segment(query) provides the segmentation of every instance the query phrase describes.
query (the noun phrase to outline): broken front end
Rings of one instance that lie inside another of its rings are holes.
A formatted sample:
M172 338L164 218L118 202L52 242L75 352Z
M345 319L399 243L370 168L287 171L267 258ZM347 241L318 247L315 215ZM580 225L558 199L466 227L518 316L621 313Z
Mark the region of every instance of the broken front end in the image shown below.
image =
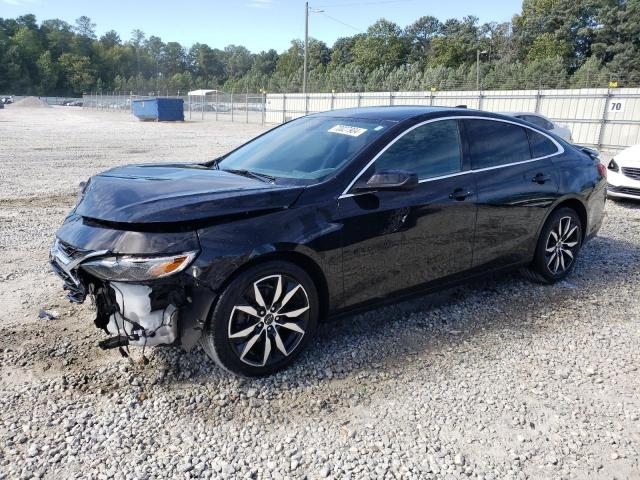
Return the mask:
M104 349L131 346L149 346L181 344L188 350L199 340L209 309L215 297L214 292L199 279L201 271L195 263L200 250L195 232L173 234L136 232L103 228L99 225L88 224L82 218L71 215L59 231L50 251L50 264L55 273L63 279L69 301L82 304L88 296L96 308L95 325L110 335L98 344ZM181 246L176 253L176 245Z

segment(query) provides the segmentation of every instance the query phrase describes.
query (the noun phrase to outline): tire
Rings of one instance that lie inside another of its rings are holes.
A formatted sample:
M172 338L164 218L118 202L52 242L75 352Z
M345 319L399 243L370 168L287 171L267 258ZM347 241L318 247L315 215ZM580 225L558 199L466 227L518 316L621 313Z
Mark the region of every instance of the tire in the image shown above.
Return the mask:
M239 376L256 377L268 375L288 367L306 347L315 334L319 312L319 301L316 287L307 273L295 264L284 261L269 261L251 267L234 278L223 291L211 312L200 343L208 356L224 369Z
M524 277L536 283L552 284L565 278L571 273L575 266L582 244L583 226L579 216L572 208L562 207L552 213L545 223L539 237L533 262L521 271Z

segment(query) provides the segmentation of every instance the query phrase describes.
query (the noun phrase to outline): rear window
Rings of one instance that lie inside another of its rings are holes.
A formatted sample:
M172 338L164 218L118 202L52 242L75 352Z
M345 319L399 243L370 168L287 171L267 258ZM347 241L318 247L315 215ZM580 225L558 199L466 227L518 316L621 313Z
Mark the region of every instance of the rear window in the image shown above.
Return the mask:
M558 152L557 146L547 137L533 130L527 129L527 133L529 140L532 156L534 158L538 158L547 156L552 155Z
M519 162L532 159L528 138L524 128L514 124L490 120L473 120L464 120L466 133L468 138L472 164L472 169L479 169Z

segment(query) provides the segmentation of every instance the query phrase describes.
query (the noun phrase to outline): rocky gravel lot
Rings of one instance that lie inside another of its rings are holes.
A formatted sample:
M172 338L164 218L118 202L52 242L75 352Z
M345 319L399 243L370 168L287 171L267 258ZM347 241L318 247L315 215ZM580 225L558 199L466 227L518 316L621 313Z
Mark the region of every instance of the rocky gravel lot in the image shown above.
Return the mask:
M640 203L608 202L606 222L598 237L586 246L571 279L552 287L529 284L516 274L481 281L324 325L315 344L293 368L269 378L251 381L235 378L220 370L198 350L188 354L172 347L149 351L149 365L96 348L101 335L93 326L90 305L74 306L65 301L58 280L47 271L47 249L60 222L73 204L77 182L100 170L127 162L207 160L264 130L256 125L198 122L179 124L138 123L125 114L88 112L72 108L35 109L0 109L0 329L0 479L25 478L351 478L481 479L640 478ZM38 318L41 308L53 314L54 319Z

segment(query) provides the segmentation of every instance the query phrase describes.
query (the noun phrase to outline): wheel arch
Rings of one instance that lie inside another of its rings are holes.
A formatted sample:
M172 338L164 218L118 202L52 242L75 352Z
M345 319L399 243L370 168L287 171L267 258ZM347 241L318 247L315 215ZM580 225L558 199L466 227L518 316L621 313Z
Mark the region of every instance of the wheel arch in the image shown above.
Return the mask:
M566 207L570 208L575 211L578 215L582 224L582 240L583 242L588 228L588 214L586 206L583 200L576 196L571 196L569 197L565 197L556 202L553 207L547 213L538 228L538 233L536 238L538 238L545 224L550 216L556 211L561 208Z
M303 269L311 278L316 288L319 301L319 316L320 320L326 318L330 309L330 301L331 301L327 279L321 267L317 262L307 255L298 251L290 250L286 251L277 251L267 252L251 258L231 272L218 287L217 290L221 292L239 275L251 268L266 262L279 260L289 262ZM211 311L215 308L218 298L211 306Z

